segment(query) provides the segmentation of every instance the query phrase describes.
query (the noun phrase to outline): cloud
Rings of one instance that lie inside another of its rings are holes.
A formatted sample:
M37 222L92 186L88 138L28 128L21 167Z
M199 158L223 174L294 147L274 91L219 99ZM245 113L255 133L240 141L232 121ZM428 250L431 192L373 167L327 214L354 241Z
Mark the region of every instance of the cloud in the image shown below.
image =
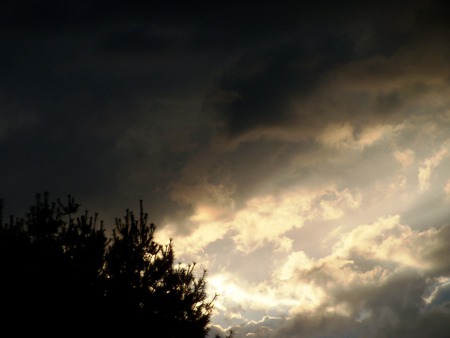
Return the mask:
M209 105L218 113L219 121L223 123L224 132L233 137L244 136L256 129L271 129L284 126L291 120L289 112L289 101L297 85L305 91L316 80L314 75L305 70L306 78L298 77L291 64L297 52L288 48L275 53L271 50L259 51L255 56L251 55L245 57L230 71L225 73L216 91L226 94L229 99L224 102L213 100Z
M424 258L425 258L429 261L431 273L438 276L450 277L450 264L447 258L450 251L450 227L447 223L446 226L444 226L437 231L433 246L429 247L425 252Z
M418 332L411 332L411 322L421 317L420 309L423 303L421 295L426 289L425 281L417 275L407 273L392 278L378 286L356 287L336 296L347 303L348 313L324 312L316 312L312 314L300 314L293 318L278 329L273 337L324 337L332 335L339 337L383 337L392 335L398 337L409 337L410 333L414 337L420 337L424 332L418 328ZM444 330L437 336L444 337Z
M444 338L447 334L444 322L450 318L450 294L448 290L449 273L448 266L448 227L415 231L409 227L401 224L397 215L366 225L362 225L347 233L342 234L342 238L336 244L331 255L318 259L312 259L303 252L291 253L284 265L274 272L273 276L283 282L277 284L279 294L290 294L298 303L291 307L289 316L274 318L271 325L264 324L262 329L248 325L238 325L232 326L239 338L244 336L261 337L326 337L332 335L338 337L422 337L431 335ZM315 296L317 301L313 307L307 306ZM431 325L435 320L436 326Z
M354 129L350 123L344 123L346 124L338 125L332 124L327 126L322 132L318 138L319 143L329 146L340 148L341 147L348 147L354 143Z
M297 40L289 40L281 46L271 46L258 51L251 50L232 64L219 80L207 104L208 111L216 114L222 131L237 142L267 138L299 141L318 136L323 144L350 142L353 134L361 135L360 146L369 145L379 138L381 130L378 126L399 125L406 118L428 108L434 102L447 102L448 92L447 80L450 70L445 57L448 49L440 49L445 40L443 30L431 41L424 39L412 39L407 47L400 47L385 54L361 57L355 50L355 40L338 39L340 31L323 37L333 46L337 46L331 59L313 34L310 44ZM409 28L401 28L401 35L410 36L414 21L410 19L404 22ZM359 133L360 128L367 128L365 133ZM217 101L216 97L227 98Z
M369 224L360 225L347 232L342 232L331 253L320 258L313 258L301 251L289 253L285 260L278 261L274 268L271 278L256 284L237 279L230 274L214 275L211 280L215 290L220 290L224 298L220 301L219 312L223 314L235 307L244 318L233 317L235 324L230 326L240 333L236 337L244 337L243 332L258 337L311 337L324 337L334 330L338 336L379 337L398 334L400 338L412 333L410 322L416 320L422 324L415 326L418 331L417 338L425 332L429 318L450 315L444 304L450 301L446 287L448 280L448 227L426 229L419 231L401 223L399 216L390 216ZM252 316L268 310L281 317L267 330L243 331L242 325L236 323ZM438 337L444 336L442 332L436 329ZM268 262L264 265L270 269Z
M403 151L398 150L394 152L394 156L397 161L401 164L403 168L407 168L411 166L414 162L414 151L410 149L406 149Z
M366 147L373 146L376 142L393 135L394 132L398 132L402 127L401 125L396 126L386 125L369 125L368 127L360 128L358 132L348 121L343 124L330 124L323 129L317 138L317 141L325 146L339 149L346 148L353 148L362 150Z
M446 200L450 200L450 180L448 180L445 185L444 188L445 198Z
M0 150L2 160L0 189L8 209L14 213L37 192L48 189L55 198L71 193L87 208L94 208L108 222L142 198L163 244L172 236L179 260L196 260L209 270L213 287L225 294L219 298L215 328L234 326L238 336L257 337L442 337L448 318L448 228L441 226L448 215L448 133L450 126L450 79L448 6L445 1L376 2L301 3L289 0L275 7L263 2L201 4L161 2L141 4L60 3L27 1L8 5L0 12L3 76L0 80Z
M399 216L390 216L392 217L383 218L372 224L359 226L352 231L336 244L333 251L337 256L350 257L354 256L365 259L373 264L382 264L386 261L389 265L396 264L421 269L426 269L426 262L421 251L425 248L431 247L434 242L434 238L436 235L436 230L431 228L421 232L415 232L410 227L403 225L399 222ZM367 269L367 267L359 266L363 269Z
M313 218L318 219L336 219L342 217L347 210L355 209L359 206L358 193L353 193L347 189L340 191L334 186L329 186L310 191L301 188L288 190L277 196L266 196L256 197L248 201L245 207L237 212L233 220L233 238L236 244L238 250L248 252L270 242L277 242L282 239L287 232L293 229L302 227L304 222Z
M442 148L430 157L425 159L419 169L418 175L419 185L419 189L422 191L427 189L430 185L430 179L432 172L440 163L444 158L448 157L449 153L448 147L449 139L440 147Z

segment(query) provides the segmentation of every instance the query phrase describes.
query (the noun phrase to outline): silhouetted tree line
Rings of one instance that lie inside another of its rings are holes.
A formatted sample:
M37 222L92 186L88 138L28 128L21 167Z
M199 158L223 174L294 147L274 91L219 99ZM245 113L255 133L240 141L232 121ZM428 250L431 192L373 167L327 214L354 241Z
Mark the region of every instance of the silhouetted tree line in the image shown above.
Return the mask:
M67 202L50 202L47 194L37 194L36 201L24 218L9 217L9 222L2 219L3 203L0 204L0 257L1 327L12 331L11 336L18 336L22 333L43 333L49 336L64 336L75 334L106 336L113 335L153 337L206 337L214 300L208 300L206 290L206 270L196 278L194 271L195 263L188 265L175 264L174 249L171 241L166 245L157 244L154 239L155 225L149 222L141 201L139 215L127 210L125 216L117 219L111 233L107 235L103 222L99 222L97 214L78 213L80 205L69 195Z

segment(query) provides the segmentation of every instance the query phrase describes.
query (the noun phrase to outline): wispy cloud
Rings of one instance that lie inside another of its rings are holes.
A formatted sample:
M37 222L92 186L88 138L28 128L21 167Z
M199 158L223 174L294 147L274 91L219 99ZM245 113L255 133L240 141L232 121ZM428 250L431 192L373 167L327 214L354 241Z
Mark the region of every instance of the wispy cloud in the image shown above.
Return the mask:
M429 157L424 160L419 168L418 176L419 184L419 189L423 191L429 188L430 184L430 179L432 172L441 162L445 158L449 156L448 144L450 143L448 139L441 148L441 149L434 154L430 157Z

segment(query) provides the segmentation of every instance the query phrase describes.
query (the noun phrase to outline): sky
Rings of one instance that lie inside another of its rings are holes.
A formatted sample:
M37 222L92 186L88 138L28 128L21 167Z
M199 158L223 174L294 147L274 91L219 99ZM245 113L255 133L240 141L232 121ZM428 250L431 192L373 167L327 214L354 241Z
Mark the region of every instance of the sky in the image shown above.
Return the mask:
M163 244L173 237L175 254L179 262L196 262L198 270L207 269L208 295L218 294L211 320L210 336L234 331L234 338L400 338L447 337L450 314L450 10L446 1L237 1L198 2L194 1L5 1L0 12L0 157L0 194L5 202L5 213L24 214L38 193L47 191L54 200L71 194L81 205L111 225L129 209L138 211L140 199L156 228L156 239Z

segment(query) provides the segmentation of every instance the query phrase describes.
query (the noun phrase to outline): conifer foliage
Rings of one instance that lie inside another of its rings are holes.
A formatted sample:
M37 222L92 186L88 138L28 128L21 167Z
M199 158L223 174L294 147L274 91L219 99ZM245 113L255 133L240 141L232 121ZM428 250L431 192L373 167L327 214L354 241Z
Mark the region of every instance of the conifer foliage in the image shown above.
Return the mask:
M165 246L154 241L155 224L149 222L141 201L138 215L127 209L124 218L117 218L110 237L103 222L98 222L97 214L90 216L88 212L79 214L79 206L70 195L66 203L60 201L50 202L47 194L37 194L36 201L24 218L11 217L6 223L0 213L0 292L3 324L14 330L17 335L24 332L43 333L52 336L79 333L103 336L122 333L130 337L137 335L149 337L206 337L214 299L208 299L206 289L206 271L196 275L195 263L187 265L176 264L172 240Z

